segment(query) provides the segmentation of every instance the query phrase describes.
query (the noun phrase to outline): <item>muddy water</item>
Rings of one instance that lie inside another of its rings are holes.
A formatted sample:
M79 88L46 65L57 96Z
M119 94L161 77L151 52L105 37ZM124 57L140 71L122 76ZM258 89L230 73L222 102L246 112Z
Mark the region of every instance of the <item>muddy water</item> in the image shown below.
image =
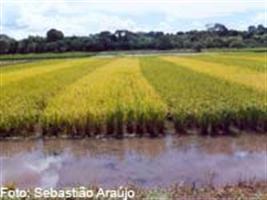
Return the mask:
M227 184L234 184L240 181L245 181L249 180L258 181L265 181L267 176L267 136L245 135L237 138L229 137L224 137L212 138L192 136L188 137L177 137L171 136L161 139L136 138L119 140L95 140L91 139L83 140L58 140L20 141L0 142L1 185L14 184L21 188L38 186L43 187L68 187L93 184L105 187L110 187L128 184L133 184L144 187L162 186L166 187L173 184L181 184L185 185L194 183L197 186L210 185L219 186Z

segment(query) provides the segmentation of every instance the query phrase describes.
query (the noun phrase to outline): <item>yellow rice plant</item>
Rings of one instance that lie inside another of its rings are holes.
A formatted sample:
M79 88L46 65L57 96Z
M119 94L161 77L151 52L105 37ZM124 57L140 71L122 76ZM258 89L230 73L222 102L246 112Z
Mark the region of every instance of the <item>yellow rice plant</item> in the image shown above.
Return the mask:
M29 77L21 80L17 80L1 87L0 100L0 130L1 134L8 134L11 132L14 134L19 134L24 131L32 131L35 125L39 123L39 119L42 112L50 98L56 95L68 85L76 81L80 78L93 71L98 67L107 63L111 59L97 59L94 58L90 59L73 60L77 62L66 63L68 67L60 67L56 70ZM27 69L19 71L21 72L28 73ZM52 60L49 64L53 65ZM55 64L58 64L57 60Z
M223 67L234 66L232 65L239 67L243 69L248 69L263 73L265 73L266 69L266 61L260 60L251 59L249 56L245 57L246 56L239 56L237 55L235 56L227 54L215 54L207 53L209 54L204 54L193 56L190 57L190 58L207 62L215 63L219 64L223 64Z
M173 60L177 61L176 58L160 59L151 57L149 58L142 58L142 71L145 77L161 96L164 101L168 104L169 110L169 114L175 123L176 129L179 133L191 128L199 129L202 134L217 134L220 132L229 133L229 127L233 125L241 129L246 128L253 130L267 130L267 117L265 96L262 93L239 84L227 81L223 79L217 78L190 68L183 65L192 64L190 59L180 59L186 63L173 62ZM165 61L169 59L171 62Z
M97 70L70 86L60 95L55 97L49 104L44 113L44 123L49 127L58 127L62 131L69 133L79 134L83 133L90 134L97 134L105 132L107 134L114 134L115 130L117 136L121 136L125 131L130 132L136 131L140 133L146 130L152 134L162 127L166 109L165 105L153 89L147 82L142 75L140 71L138 59L132 58L121 58Z
M6 68L1 70L2 82L1 80L2 86L3 86L8 84L14 82L29 78L54 71L70 67L74 67L72 66L77 65L85 64L90 59L87 58L83 59L75 59L69 60L71 59L63 60L51 60L36 62L31 63L17 64L16 66L8 67L4 67Z
M244 60L245 61L249 60L258 61L265 62L266 58L265 59L266 55L266 51L264 54L264 52L260 53L253 53L250 52L246 53L221 53L217 55L223 55L228 57L239 58Z
M227 80L232 82L241 84L254 89L262 92L266 92L266 85L265 87L266 76L264 72L260 73L246 68L238 67L240 66L228 65L227 67L222 64L218 63L214 63L198 60L193 59L189 57L191 56L186 57L171 56L167 57L163 57L164 60L172 62L188 68L193 70L197 72L204 73L208 75Z

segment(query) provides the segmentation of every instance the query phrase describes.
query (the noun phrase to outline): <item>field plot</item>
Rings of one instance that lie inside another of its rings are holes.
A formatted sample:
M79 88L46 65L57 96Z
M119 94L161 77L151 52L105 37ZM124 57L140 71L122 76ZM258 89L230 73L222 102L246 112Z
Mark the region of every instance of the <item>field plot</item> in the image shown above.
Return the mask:
M60 61L62 62L55 61L55 64L49 61L50 65L45 62L35 63L33 68L30 63L29 67L14 66L15 69L11 68L6 70L1 71L2 82L1 82L0 105L1 110L0 111L1 116L0 121L0 128L2 136L9 133L20 132L24 130L29 131L33 131L35 125L39 123L40 116L47 103L52 96L57 95L57 93L69 84L73 82L102 65L108 62L107 58L99 60L95 59L82 59L75 62Z
M133 133L139 135L148 134L155 136L168 131L170 123L174 124L177 132L182 133L188 132L188 130L204 134L228 134L237 129L261 132L266 131L267 118L266 91L266 78L263 54L250 53L237 54L218 53L182 56L131 56L107 58L96 57L76 59L54 60L34 61L30 63L17 64L2 67L1 72L0 115L1 113L0 126L1 136L24 135L39 130L46 135L93 136L101 134L121 137L125 134Z
M261 61L265 62L267 57L266 54L266 50L262 51L264 52L252 53L254 52L249 52L243 53L245 52L241 53L243 52L231 53L227 52L216 54L218 57L218 55L221 56L226 56L230 58L230 57L234 58L243 60L243 61L252 60L257 61ZM252 65L251 67L253 67Z
M55 131L63 131L72 132L76 134L99 134L99 132L104 132L112 135L115 131L117 136L122 135L125 131L130 133L135 132L141 134L146 131L152 134L163 130L163 123L166 111L166 106L157 95L141 74L138 59L122 58L96 70L92 73L70 86L67 91L56 97L49 103L44 113L45 124L51 125L52 129L56 127L60 129Z
M13 67L3 67L2 72L2 85L6 85L12 82L20 81L21 80L32 77L40 75L46 73L74 66L75 65L79 66L77 65L83 64L87 62L86 60L81 60L77 61L73 60L64 60L66 61L58 60L51 61L47 61L37 62L22 64L17 65Z
M229 127L233 125L242 129L245 127L254 130L258 128L262 129L266 118L266 105L264 97L264 93L259 92L241 85L226 81L223 75L219 79L219 73L214 77L208 75L204 73L206 69L201 70L202 66L198 65L200 69L195 71L191 69L192 63L195 64L195 61L190 59L172 57L170 58L144 58L142 61L142 67L144 74L150 82L157 90L169 105L170 112L174 119L177 131L183 131L188 128L198 128L202 134L217 134L218 132L229 133ZM221 72L229 69L222 67ZM164 60L170 60L170 62Z
M254 70L258 72L262 72L264 73L266 69L266 64L265 57L264 55L256 56L248 55L244 55L220 54L206 54L208 55L203 55L191 57L192 58L199 60L220 64L223 64L225 67L230 66L238 66L244 68L251 69L249 70Z
M262 92L266 92L265 80L266 82L266 75L264 71L262 72L258 72L256 71L243 66L224 64L220 63L220 59L216 62L206 61L199 59L198 60L187 57L166 57L165 60L173 62L193 70L194 71L207 74L208 75L213 76L220 79L224 79L230 81L234 83L238 83L254 89L256 89ZM261 68L265 68L263 64Z

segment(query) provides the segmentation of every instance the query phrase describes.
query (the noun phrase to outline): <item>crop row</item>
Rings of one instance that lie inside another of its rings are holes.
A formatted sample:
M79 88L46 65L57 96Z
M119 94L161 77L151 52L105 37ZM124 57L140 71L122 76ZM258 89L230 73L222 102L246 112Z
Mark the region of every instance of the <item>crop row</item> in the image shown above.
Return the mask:
M239 66L235 65L229 65L227 66L218 62L219 63L210 62L199 60L197 60L192 57L187 56L187 57L170 56L168 57L164 57L163 59L174 63L179 64L179 65L200 73L201 74L206 74L210 76L212 76L218 79L224 79L231 82L240 84L250 88L255 89L263 93L266 92L266 88L265 84L266 78L266 74L263 72L259 72L247 68L243 68Z
M110 135L122 136L124 132L142 134L147 131L152 135L163 131L163 123L166 111L166 106L157 95L141 74L138 59L122 58L94 71L69 87L62 94L55 97L48 105L44 112L44 119L43 123L46 127L44 128L46 133L60 133L65 132L66 134L71 133L75 135L96 135L100 133L104 133Z
M266 104L264 93L259 92L241 84L237 84L215 77L200 72L205 66L198 65L199 71L184 66L184 62L179 61L187 61L186 64L195 64L195 60L191 63L184 59L176 59L180 62L174 62L175 58L167 58L167 60L171 60L172 62L156 58L143 58L141 62L144 75L155 88L168 105L169 109L170 115L175 123L176 131L183 132L189 129L196 130L204 134L230 133L232 127L240 129L247 129L255 131L262 131L266 130L267 119ZM223 69L227 71L228 67Z
M99 60L95 59L82 59L78 62L73 63L63 62L60 65L56 62L55 66L44 66L44 68L52 68L54 69L44 71L42 67L33 68L21 70L20 69L8 72L1 73L2 77L5 77L4 80L15 79L12 77L20 77L15 81L11 81L7 84L1 84L0 103L0 130L1 136L8 134L13 134L21 132L24 130L29 131L33 130L35 125L38 124L43 110L46 106L49 99L56 95L68 85L90 72L94 70L99 66L103 65L108 62L108 59L103 59ZM39 68L41 72L37 72ZM21 77L16 75L21 74Z
M228 56L218 56L218 64L214 60L205 60L209 55L195 56L179 56L97 58L65 60L52 60L20 64L2 68L1 73L2 80L0 98L0 136L11 136L15 134L26 134L38 131L46 135L96 136L103 133L110 136L121 136L125 133L134 133L142 135L148 133L153 136L166 132L166 125L174 123L177 132L184 132L192 130L206 134L229 133L235 128L257 131L267 131L267 119L264 78L264 73L242 65L240 60L231 65L221 62L222 57L226 58Z
M67 68L72 67L83 65L85 65L88 63L88 59L81 59L77 60L73 59L75 60L47 60L45 61L28 63L18 64L12 67L4 67L1 69L2 81L2 86L6 85L13 82L17 82L21 80L29 78L51 72Z
M242 53L238 52L240 53L229 53L229 52L227 53L223 52L225 53L220 53L220 55L224 55L225 56L234 58L244 60L244 61L248 60L261 61L265 62L266 58L266 48L265 51L261 52L256 52L258 53L254 52L255 53L251 52Z
M244 68L242 69L247 68L251 70L255 70L255 71L264 73L266 69L266 62L264 56L256 56L258 57L252 56L235 56L224 54L207 54L205 55L195 56L191 56L190 58L198 60L220 64L222 64L225 66L223 67L234 66L232 65L237 66Z

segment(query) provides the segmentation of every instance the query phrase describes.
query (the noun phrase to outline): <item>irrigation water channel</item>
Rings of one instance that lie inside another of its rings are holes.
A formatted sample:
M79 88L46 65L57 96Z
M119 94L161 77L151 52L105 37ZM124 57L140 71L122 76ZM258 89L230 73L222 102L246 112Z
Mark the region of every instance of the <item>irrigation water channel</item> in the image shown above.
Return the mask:
M150 139L148 138L133 138L118 140L114 139L100 140L93 139L73 140L56 139L46 140L12 141L4 141L0 142L1 150L0 154L1 162L2 185L14 184L17 188L48 187L68 187L96 185L104 187L110 187L123 186L127 184L134 184L141 187L167 187L173 184L181 184L185 185L194 183L197 186L206 186L211 184L215 186L220 186L228 184L235 184L241 181L265 181L267 172L267 148L266 143L267 139L267 135L252 135L247 134L237 137L217 137L213 138L194 136L186 136L182 137L170 136L163 138Z

